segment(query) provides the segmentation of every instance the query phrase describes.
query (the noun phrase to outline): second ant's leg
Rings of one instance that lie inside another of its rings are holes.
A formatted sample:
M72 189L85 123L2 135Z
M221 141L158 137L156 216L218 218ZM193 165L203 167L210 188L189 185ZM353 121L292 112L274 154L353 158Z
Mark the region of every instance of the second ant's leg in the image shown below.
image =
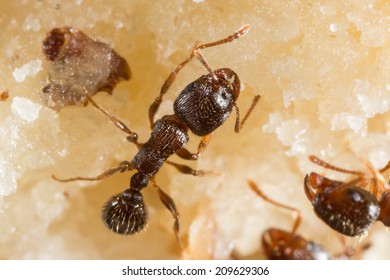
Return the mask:
M238 133L242 129L246 121L252 112L259 100L261 96L260 95L256 95L253 99L251 105L248 110L241 122L240 119L240 114L238 106L235 104L236 111L236 115L235 132Z
M196 176L202 176L211 174L212 175L220 175L219 173L211 171L197 170L194 169L189 166L183 164L179 164L171 161L167 161L164 163L166 163L173 166L180 172L184 174L186 174Z
M193 153L189 152L186 148L183 148L177 152L175 154L182 158L188 160L197 160L206 148L208 145L212 137L212 134L209 134L202 137L200 142L198 146L198 150L197 153Z
M99 175L95 177L76 177L65 179L60 179L53 175L52 176L53 179L60 182L84 181L99 181L109 177L119 172L120 173L134 169L130 162L126 161L122 161L118 167L116 167L112 168L105 171Z
M174 200L159 187L153 178L152 180L151 180L155 189L157 190L160 200L166 208L170 211L172 215L175 220L174 222L173 229L175 236L179 243L181 248L183 249L183 245L182 244L179 236L180 228L180 223L179 221L180 215L176 207Z
M138 138L138 137L137 133L133 132L120 120L106 111L101 107L95 103L91 97L87 97L89 102L99 111L101 112L110 119L111 122L122 131L129 135L127 138L128 141L135 144L138 148L140 148L140 144L137 142Z
M280 203L273 200L267 196L258 188L257 184L250 180L248 180L248 183L251 189L259 196L264 200L269 203L273 204L279 207L292 211L296 213L296 218L292 229L291 234L294 235L301 222L301 212L297 209Z
M362 162L370 172L372 175L372 180L369 180L372 182L371 187L371 191L374 196L377 196L379 190L384 190L388 189L386 181L382 174L382 173L388 169L388 165L381 169L382 170L377 170L369 161L362 159L361 160Z

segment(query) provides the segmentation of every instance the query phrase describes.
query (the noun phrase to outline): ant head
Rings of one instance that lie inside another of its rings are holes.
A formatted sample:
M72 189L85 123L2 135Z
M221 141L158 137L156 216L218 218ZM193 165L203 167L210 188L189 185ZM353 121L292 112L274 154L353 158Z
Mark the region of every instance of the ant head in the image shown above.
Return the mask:
M123 192L114 196L107 201L104 205L102 209L102 217L104 222L108 227L108 228L116 233L125 235L137 233L145 227L147 223L148 214L146 205L144 204L143 197L139 190L128 189Z
M380 208L376 197L369 192L357 186L355 180L347 183L332 180L314 173L305 176L305 190L307 195L311 201L316 215L333 229L347 236L360 236L366 233L371 226L378 218Z
M179 95L174 102L174 112L196 136L203 136L209 134L223 124L232 111L240 91L240 82L237 74L231 70L226 68L216 70L210 74L204 75L188 85Z
M232 91L232 93L234 101L238 99L240 92L240 81L238 76L235 72L230 69L226 68L222 68L222 69L215 70L214 73L218 79L228 86Z
M319 174L315 172L312 172L304 177L304 187L306 195L311 202L312 202L315 197L315 191L313 190L319 190L332 189L338 186L339 185L343 184L343 182L330 179Z
M290 232L274 228L270 228L262 234L262 246L264 249L265 253L269 259L285 259L289 258L292 254L292 247L295 239L296 241L296 236L292 236Z
M264 233L262 237L262 245L268 258L271 259L285 259L301 260L322 259L329 259L330 257L329 253L319 245L313 242L309 241L298 235L292 234L290 232L284 231L279 229L271 228Z

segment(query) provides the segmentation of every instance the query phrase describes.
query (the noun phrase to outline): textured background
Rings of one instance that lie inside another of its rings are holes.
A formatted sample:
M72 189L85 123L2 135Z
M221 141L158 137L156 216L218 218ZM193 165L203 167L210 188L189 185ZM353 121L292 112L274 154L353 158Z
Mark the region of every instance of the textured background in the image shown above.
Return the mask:
M198 162L190 163L194 168L219 171L224 175L199 178L182 175L168 165L156 176L159 185L174 198L181 213L182 235L188 258L228 258L232 252L242 257L262 257L259 241L262 232L269 227L291 228L293 218L291 214L264 203L249 190L246 181L252 178L271 198L303 210L303 222L298 232L337 253L342 250L338 235L316 218L303 192L303 177L307 172L324 170L307 161L307 155L314 154L342 167L363 170L358 157L368 158L378 168L384 166L390 158L390 80L390 4L388 0L296 1L117 1L113 2L80 0L66 1L16 1L0 4L0 91L8 88L10 97L0 105L0 257L8 259L154 259L182 257L171 229L173 219L160 203L154 190L150 187L143 191L151 214L147 230L135 236L117 236L106 229L100 220L100 206L111 196L127 187L130 174L121 174L99 183L76 183L62 184L51 180L51 173L60 177L93 176L125 159L130 160L136 151L121 132L90 106L65 108L59 114L45 107L39 96L47 71L40 45L46 34L52 28L67 25L80 29L92 37L108 43L129 62L133 75L132 80L119 84L112 97L100 92L94 100L120 118L145 141L149 134L147 110L168 74L187 56L196 41L207 42L225 37L247 22L251 25L250 33L235 42L203 51L212 68L229 67L239 74L242 84L242 91L238 103L243 113L256 93L263 97L240 135L233 133L234 117L230 118L214 135L209 147ZM206 72L195 60L181 72L162 104L159 116L170 112L174 98L184 86ZM377 223L368 238L373 246L364 254L364 258L389 258L390 240L383 226ZM328 172L328 176L339 179L348 178L343 174ZM190 150L196 149L198 138L191 137ZM346 239L349 244L359 243L357 239Z

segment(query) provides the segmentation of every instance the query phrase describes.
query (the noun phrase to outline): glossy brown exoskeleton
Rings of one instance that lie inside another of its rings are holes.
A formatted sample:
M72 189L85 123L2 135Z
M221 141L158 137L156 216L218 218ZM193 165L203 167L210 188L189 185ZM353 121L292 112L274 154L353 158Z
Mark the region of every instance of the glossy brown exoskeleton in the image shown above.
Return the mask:
M313 260L330 259L330 255L323 247L316 243L308 240L296 233L301 221L301 212L297 209L274 201L265 195L257 186L254 182L248 181L250 188L259 196L266 201L277 206L296 213L296 218L293 227L291 231L287 231L277 228L270 228L263 233L261 241L264 252L268 259L277 260Z
M364 162L372 174L371 178L362 172L348 170L331 165L321 160L315 156L309 156L310 160L315 163L326 168L345 173L351 174L357 176L353 179L346 182L338 181L327 178L317 173L313 172L307 175L304 180L304 187L306 195L312 204L316 215L333 229L345 235L354 237L363 235L367 233L372 224L378 220L389 226L390 218L390 213L388 187L382 175L390 166L390 164L378 171L373 168L368 162Z
M245 25L232 35L222 40L197 46L192 50L191 55L172 72L163 85L159 95L149 108L149 118L152 131L150 138L146 143L140 144L136 133L129 130L123 122L108 113L99 106L90 98L87 99L94 107L106 115L116 126L129 135L128 140L136 144L139 150L131 162L124 161L117 167L110 169L95 177L78 177L62 180L56 179L62 182L66 182L78 180L101 180L119 172L138 170L131 179L129 188L123 192L114 196L103 206L102 217L107 226L113 231L120 234L133 234L144 228L147 223L147 209L141 191L151 180L158 193L161 201L171 212L175 220L174 225L174 231L177 237L179 232L179 215L174 202L166 193L161 190L154 180L154 176L165 162L170 164L183 173L197 176L205 174L200 170L194 170L188 166L167 161L171 155L176 154L183 159L196 160L205 149L211 138L211 133L224 122L234 107L237 111L236 118L235 132L239 131L252 111L261 96L255 96L251 106L241 122L236 102L240 91L240 82L236 73L229 69L225 68L212 71L201 54L200 50L232 41L247 33L250 25ZM174 114L165 116L154 122L154 117L165 94L183 66L194 58L198 58L202 64L209 72L190 84L179 94L174 104ZM184 148L189 139L188 130L202 137L196 153L191 153Z

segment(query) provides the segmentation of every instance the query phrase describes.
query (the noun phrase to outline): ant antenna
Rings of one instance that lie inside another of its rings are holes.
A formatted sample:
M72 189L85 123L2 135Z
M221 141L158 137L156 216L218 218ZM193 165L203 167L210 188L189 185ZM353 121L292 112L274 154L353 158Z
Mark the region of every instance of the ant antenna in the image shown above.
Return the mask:
M251 104L247 112L243 118L241 122L240 119L240 112L238 107L235 103L234 106L236 110L236 115L235 132L238 133L242 129L246 121L260 99L261 97L260 95L256 95L253 99Z

